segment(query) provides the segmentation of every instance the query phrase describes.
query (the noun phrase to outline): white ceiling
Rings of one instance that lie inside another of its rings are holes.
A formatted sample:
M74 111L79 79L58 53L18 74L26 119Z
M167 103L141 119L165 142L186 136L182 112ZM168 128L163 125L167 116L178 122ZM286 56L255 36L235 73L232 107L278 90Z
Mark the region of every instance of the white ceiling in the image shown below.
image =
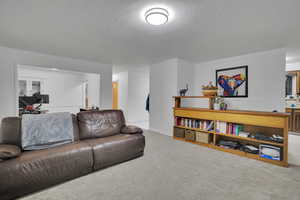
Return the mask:
M195 61L205 61L224 57L241 55L246 53L283 47L288 47L289 62L300 62L300 0L170 0L160 1L138 0L21 0L0 0L0 45L62 56L85 59L107 63L122 64L147 64L175 57ZM161 5L171 10L172 18L169 23L163 26L155 27L145 23L141 18L141 12L151 5Z

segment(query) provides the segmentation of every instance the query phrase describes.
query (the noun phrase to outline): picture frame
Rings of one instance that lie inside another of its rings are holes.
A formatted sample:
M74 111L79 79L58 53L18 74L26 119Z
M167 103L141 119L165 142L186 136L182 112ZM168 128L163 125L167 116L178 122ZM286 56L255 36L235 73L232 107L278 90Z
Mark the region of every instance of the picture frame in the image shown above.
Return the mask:
M216 70L216 87L218 87L218 96L225 98L244 98L248 97L248 67L246 64L245 66L241 66L229 68L220 69Z

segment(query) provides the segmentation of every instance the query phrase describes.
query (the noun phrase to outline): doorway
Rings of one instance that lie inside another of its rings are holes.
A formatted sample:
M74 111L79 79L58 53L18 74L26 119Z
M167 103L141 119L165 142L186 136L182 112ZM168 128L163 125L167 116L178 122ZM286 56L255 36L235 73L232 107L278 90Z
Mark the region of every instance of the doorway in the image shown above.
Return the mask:
M118 109L119 105L118 107L118 101L119 95L118 91L119 89L119 85L117 81L113 82L112 85L113 93L112 91L113 95L113 103L112 108L114 109Z
M18 65L17 72L17 95L16 93L17 112L19 115L28 114L36 114L60 112L68 112L76 114L82 109L87 109L99 107L100 101L100 74L78 72L74 71L66 71L54 68L39 67L23 65Z
M112 88L113 98L112 103L114 109L117 108L123 111L126 121L127 125L133 125L138 126L144 129L148 129L149 125L149 113L146 107L147 98L149 94L150 90L149 84L150 74L148 68L142 70L140 69L128 69L125 71L121 71L113 74L112 78L113 82Z

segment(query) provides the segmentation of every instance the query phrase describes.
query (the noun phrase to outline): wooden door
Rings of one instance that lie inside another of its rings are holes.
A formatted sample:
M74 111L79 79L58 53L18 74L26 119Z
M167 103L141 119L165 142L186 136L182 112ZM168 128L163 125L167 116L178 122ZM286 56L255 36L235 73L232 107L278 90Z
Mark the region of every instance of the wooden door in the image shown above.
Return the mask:
M112 108L114 109L118 109L118 92L119 86L118 82L113 82L112 85L113 93L112 91L113 95L113 101Z
M300 71L288 71L287 73L292 76L295 76L296 78L296 94L299 95L300 95Z

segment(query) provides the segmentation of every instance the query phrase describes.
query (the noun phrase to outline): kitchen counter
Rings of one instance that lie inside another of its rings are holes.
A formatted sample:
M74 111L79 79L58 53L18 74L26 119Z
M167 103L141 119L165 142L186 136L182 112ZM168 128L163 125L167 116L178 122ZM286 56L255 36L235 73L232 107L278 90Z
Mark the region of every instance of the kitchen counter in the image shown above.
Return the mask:
M300 109L300 107L286 107L286 109Z

